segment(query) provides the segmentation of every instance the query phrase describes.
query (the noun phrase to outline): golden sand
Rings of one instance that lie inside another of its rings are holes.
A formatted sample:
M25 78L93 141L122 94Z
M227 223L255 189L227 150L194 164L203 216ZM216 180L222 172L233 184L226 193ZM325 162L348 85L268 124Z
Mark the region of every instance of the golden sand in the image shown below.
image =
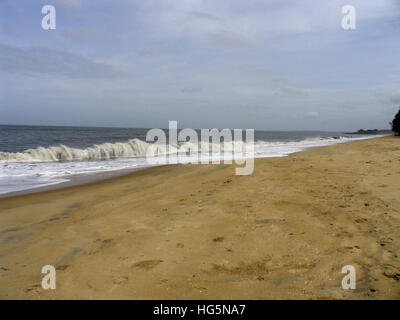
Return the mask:
M5 299L93 299L284 299L364 299L400 298L400 138L386 137L312 149L282 158L256 159L254 173L249 176L234 176L234 165L177 165L154 168L95 183L29 195L0 199L0 298ZM48 264L56 266L57 290L43 290L41 286L41 267ZM345 264L356 267L356 290L343 290L341 284L343 275L340 271Z

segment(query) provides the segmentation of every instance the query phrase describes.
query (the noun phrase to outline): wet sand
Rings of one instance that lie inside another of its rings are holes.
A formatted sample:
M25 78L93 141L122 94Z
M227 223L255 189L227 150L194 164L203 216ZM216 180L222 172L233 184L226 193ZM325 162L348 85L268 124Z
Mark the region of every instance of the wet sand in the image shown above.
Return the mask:
M174 165L148 169L104 181L34 194L0 199L0 299L286 299L400 299L400 138L385 137L312 149L280 158L255 159L255 172L249 176L234 176L234 165ZM50 264L57 268L57 290L41 289L41 267ZM343 290L341 269L344 265L353 265L356 269L356 290Z

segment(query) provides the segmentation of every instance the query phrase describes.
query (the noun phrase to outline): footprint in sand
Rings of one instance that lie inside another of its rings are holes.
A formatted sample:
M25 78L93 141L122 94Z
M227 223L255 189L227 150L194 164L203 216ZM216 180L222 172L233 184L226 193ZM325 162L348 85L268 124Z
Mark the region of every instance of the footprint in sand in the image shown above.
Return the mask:
M113 284L121 285L127 283L129 279L129 277L127 276L123 276L113 279Z
M213 242L223 242L224 241L224 237L217 237L213 239Z
M143 260L145 261L140 261L134 264L133 263L133 267L135 267L144 270L150 270L154 268L159 265L159 264L163 262L163 260Z
M379 242L380 246L386 246L384 245L389 244L393 242L393 239L392 238L383 236L384 237L380 237Z
M27 292L29 292L33 291L37 293L41 287L41 285L37 284L33 285L32 285L24 290Z
M383 273L385 277L393 279L397 281L399 281L400 279L400 268L396 268L398 267L392 265L386 264L384 267L384 271Z
M67 269L68 267L69 269L69 265L59 265L61 266L57 266L56 269L57 271L61 270L62 271Z
M114 244L113 239L97 239L93 242L96 244L96 248L89 251L88 255L91 255L99 253L102 250L108 248Z

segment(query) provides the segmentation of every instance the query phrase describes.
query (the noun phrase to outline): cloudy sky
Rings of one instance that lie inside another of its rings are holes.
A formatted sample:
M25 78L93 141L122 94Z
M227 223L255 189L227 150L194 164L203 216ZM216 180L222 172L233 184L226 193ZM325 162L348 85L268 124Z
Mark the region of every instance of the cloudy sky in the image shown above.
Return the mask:
M252 128L270 130L353 130L361 128L387 128L400 103L400 1L392 0L367 1L363 0L217 0L116 0L0 0L0 124L15 124L150 127L168 127L168 120L178 120L179 127L208 128ZM357 9L356 31L341 29L342 7L349 4ZM42 7L48 3L56 7L56 30L42 30Z

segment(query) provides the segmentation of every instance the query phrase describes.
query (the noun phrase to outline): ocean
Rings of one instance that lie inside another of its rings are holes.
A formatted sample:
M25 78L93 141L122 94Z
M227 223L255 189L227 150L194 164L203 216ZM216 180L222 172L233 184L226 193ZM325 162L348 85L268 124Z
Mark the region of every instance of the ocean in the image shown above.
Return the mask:
M4 196L11 193L68 182L77 177L82 178L98 174L145 168L150 166L145 157L147 148L151 144L146 141L146 133L151 129L141 128L107 128L85 127L21 126L0 125L0 195ZM254 134L255 142L254 154L248 155L256 158L285 156L309 148L375 137L370 135L355 135L338 132L299 131L295 132L261 131L256 130ZM177 162L190 162L191 158L182 156ZM213 159L224 158L221 154L212 154ZM174 146L177 151L183 143ZM168 129L164 130L168 137Z

